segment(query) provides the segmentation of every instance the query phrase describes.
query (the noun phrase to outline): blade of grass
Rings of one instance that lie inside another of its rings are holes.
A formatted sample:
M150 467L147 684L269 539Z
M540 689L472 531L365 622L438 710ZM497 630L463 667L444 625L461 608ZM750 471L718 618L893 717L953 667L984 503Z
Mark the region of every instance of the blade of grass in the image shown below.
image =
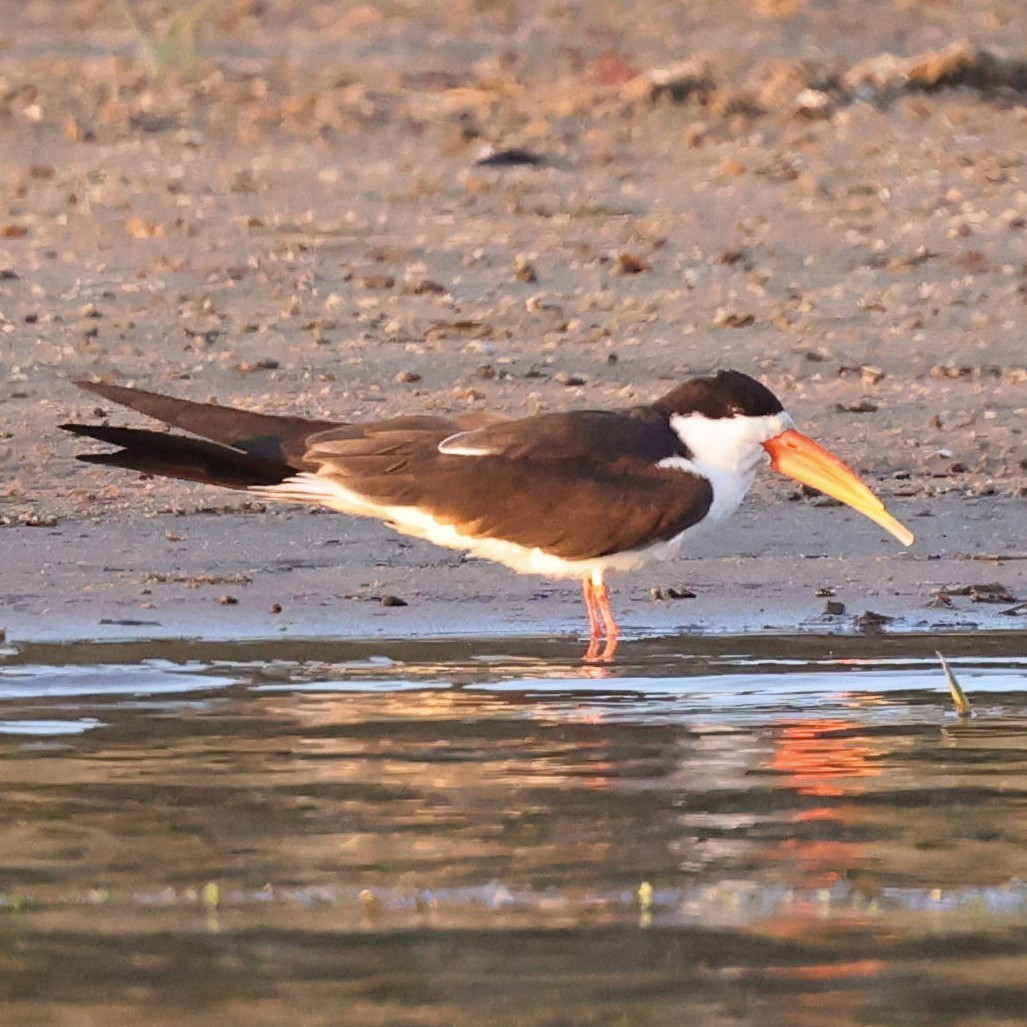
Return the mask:
M130 6L127 0L117 0L117 4L135 36L140 53L141 59L151 74L156 74L159 70L159 60L155 43L143 29Z
M966 695L955 676L948 662L940 652L936 651L947 680L957 713L962 717L967 717L972 715L971 705Z
M117 0L117 4L136 38L141 60L150 74L157 76L170 71L193 71L199 65L199 38L202 24L207 12L210 0L202 0L177 10L171 14L164 32L158 36L154 33L146 31L135 14L128 0Z

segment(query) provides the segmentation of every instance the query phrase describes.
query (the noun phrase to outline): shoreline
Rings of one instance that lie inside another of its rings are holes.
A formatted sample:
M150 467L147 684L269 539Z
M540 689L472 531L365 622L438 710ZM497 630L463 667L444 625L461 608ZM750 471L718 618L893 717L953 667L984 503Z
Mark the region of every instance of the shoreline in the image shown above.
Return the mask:
M89 521L69 519L47 528L6 527L5 603L0 618L9 643L189 638L200 640L315 638L324 640L583 637L586 622L577 584L524 576L396 535L373 522L277 507L262 513L169 515ZM1027 600L1027 560L1018 549L1023 502L1013 499L944 499L899 501L893 507L920 535L911 551L902 551L862 518L843 509L805 503L747 504L725 529L703 540L704 556L673 561L612 579L613 600L627 640L658 636L763 633L860 633L856 620L868 611L890 619L879 630L893 632L1025 631L1027 612L1009 614ZM654 599L651 591L688 588L695 598ZM843 603L844 613L825 613L828 603Z

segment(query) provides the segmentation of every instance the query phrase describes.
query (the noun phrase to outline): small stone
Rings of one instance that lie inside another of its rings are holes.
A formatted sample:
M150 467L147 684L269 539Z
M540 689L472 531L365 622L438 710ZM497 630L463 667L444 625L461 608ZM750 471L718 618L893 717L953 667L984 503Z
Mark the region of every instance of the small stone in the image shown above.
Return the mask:
M562 372L558 372L554 377L555 381L567 387L578 387L587 384L587 378L579 374L571 374Z
M394 381L403 384L410 384L418 382L422 380L422 376L416 372L408 370L404 370L396 374Z
M125 231L131 238L139 239L162 238L165 234L164 226L150 220L139 217L132 217L125 222Z
M999 604L1017 602L1017 597L999 582L979 585L970 586L969 593L971 601L978 603L992 603Z
M854 618L853 623L854 627L862 631L873 631L878 630L896 619L893 617L868 610Z
M364 288L370 290L384 290L392 288L395 284L395 280L394 276L386 274L370 274L358 278L358 284Z
M273 370L279 368L279 361L272 358L262 358L252 362L242 362L236 366L236 370L242 373L252 373L263 370Z
M617 276L638 274L650 269L650 265L638 255L628 252L622 252L617 255L610 273Z
M524 166L541 167L550 163L546 157L522 147L511 147L511 148L495 151L475 161L475 166L484 167L509 167Z
M534 267L524 254L518 254L514 260L514 276L519 282L531 283L537 281L537 273Z
M382 606L389 607L405 607L409 605L407 601L395 595L389 594L385 594L380 597L380 602Z
M700 121L693 123L685 128L682 132L682 141L686 147L693 149L701 147L710 131L710 127L708 123Z
M239 600L235 597L227 594L219 596L218 601L220 605L237 605Z
M442 284L436 281L424 278L409 282L403 288L404 294L411 295L443 295L448 292L447 288Z
M713 323L715 327L724 328L738 328L752 325L755 321L754 315L750 314L743 314L731 311L724 308L719 308L716 312L713 319Z
M829 600L825 605L824 613L828 615L837 616L844 615L846 611L845 603L835 600Z
M810 118L826 118L831 114L832 104L830 95L823 91L811 88L804 88L795 99L795 113L803 117Z
M839 413L865 413L876 412L878 409L878 405L868 398L864 397L858 401L848 404L835 404L835 410Z
M969 378L973 373L973 368L968 366L940 365L936 365L930 369L930 376L934 378L952 379Z
M526 309L530 312L547 311L556 311L560 310L560 304L554 300L552 296L544 292L539 292L526 299L525 304Z
M727 158L721 163L719 171L721 177L734 178L745 174L747 170L747 166L742 162L733 158Z
M744 249L729 249L723 251L715 258L714 263L719 265L732 266L739 264L744 264L748 261Z
M710 73L707 63L698 58L690 58L664 68L655 68L642 72L624 84L621 91L622 98L630 103L653 102L662 98L674 103L682 103L694 93L702 93L710 88Z

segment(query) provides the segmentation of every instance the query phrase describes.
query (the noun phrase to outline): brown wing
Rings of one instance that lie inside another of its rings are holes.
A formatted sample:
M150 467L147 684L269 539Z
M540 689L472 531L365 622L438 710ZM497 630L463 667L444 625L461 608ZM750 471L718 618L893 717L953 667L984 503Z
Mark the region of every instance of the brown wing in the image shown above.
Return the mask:
M683 455L680 442L665 422L644 411L614 412L581 411L511 421L458 435L443 453L438 446L460 428L453 422L435 418L409 418L324 432L312 439L304 461L321 465L320 474L334 476L346 487L382 505L416 506L476 537L500 538L571 560L593 558L672 538L702 518L712 502L712 492L706 480L682 470L656 466L661 459ZM487 455L457 455L461 452L482 452Z

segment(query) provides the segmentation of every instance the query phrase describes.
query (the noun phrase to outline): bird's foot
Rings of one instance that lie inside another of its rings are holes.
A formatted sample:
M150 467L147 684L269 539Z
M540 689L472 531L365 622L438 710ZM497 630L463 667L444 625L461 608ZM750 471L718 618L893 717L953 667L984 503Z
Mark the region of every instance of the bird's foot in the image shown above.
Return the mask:
M619 637L616 633L604 638L600 635L593 636L583 658L583 662L592 663L612 663L619 644Z

